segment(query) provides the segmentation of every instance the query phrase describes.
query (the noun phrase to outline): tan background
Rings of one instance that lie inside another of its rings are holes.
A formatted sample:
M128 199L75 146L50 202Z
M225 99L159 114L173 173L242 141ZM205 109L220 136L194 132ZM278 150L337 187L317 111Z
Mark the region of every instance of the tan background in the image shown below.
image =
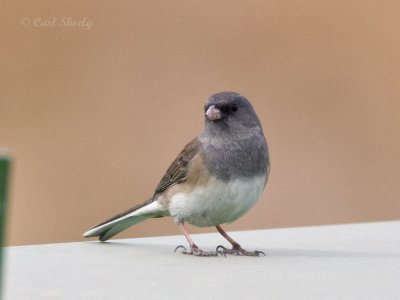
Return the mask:
M233 90L243 93L251 100L262 122L270 147L272 166L270 181L261 199L252 211L225 229L236 230L399 219L400 211L400 1L114 1L92 0L73 3L69 1L10 1L3 3L0 21L1 38L0 145L12 148L15 160L8 232L9 245L78 241L85 230L106 218L148 198L168 166L180 149L203 129L203 105L209 95L222 90ZM180 234L170 217L143 222L119 236L126 237ZM61 27L61 17L84 18L94 23L92 28ZM57 18L56 26L38 27L34 19L51 20ZM215 231L211 228L200 230L190 227L191 232Z

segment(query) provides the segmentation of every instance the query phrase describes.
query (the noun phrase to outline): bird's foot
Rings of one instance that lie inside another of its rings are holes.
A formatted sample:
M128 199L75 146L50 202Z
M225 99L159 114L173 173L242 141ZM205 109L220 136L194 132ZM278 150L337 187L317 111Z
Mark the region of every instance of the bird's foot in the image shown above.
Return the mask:
M175 253L178 249L182 248L182 254L186 254L198 256L217 256L220 251L204 251L200 249L195 245L191 246L190 250L186 248L182 245L180 245L176 247L174 251Z
M224 255L229 254L237 255L252 256L260 256L261 254L265 256L267 255L264 252L256 250L254 251L248 251L240 247L240 245L236 246L233 246L232 249L229 249L221 245L220 245L216 248L216 252L221 253Z

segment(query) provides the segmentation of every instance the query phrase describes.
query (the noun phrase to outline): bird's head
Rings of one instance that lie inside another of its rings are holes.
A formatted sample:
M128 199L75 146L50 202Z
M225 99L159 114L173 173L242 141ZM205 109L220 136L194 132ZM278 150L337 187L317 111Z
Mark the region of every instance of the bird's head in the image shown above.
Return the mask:
M237 130L252 128L258 126L261 128L260 122L250 102L243 96L235 92L221 92L210 96L205 106L205 112L206 128L220 129L224 130L228 129Z

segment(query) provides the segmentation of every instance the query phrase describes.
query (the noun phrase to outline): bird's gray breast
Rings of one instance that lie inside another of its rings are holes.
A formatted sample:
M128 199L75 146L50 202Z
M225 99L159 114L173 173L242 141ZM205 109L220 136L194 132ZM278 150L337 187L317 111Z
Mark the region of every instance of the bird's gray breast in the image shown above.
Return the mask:
M226 181L231 179L240 178L248 178L260 175L264 175L268 173L269 167L269 153L267 144L264 136L260 134L245 138L228 141L203 143L203 148L201 152L206 166L210 174L216 176L218 179Z

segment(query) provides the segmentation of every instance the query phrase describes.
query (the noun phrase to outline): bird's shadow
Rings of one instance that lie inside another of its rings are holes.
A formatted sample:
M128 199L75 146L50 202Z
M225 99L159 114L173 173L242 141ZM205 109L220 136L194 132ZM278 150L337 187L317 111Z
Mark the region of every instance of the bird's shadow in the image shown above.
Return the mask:
M298 257L321 258L325 257L330 258L400 258L400 254L394 253L382 253L363 251L330 250L312 249L304 249L282 248L270 248L266 249L256 249L263 251L266 255L266 257ZM94 245L96 244L108 247L120 247L137 248L144 249L142 248L153 249L162 249L171 250L172 253L176 246L157 244L142 244L140 243L136 244L120 241L114 241L110 242L91 243Z

